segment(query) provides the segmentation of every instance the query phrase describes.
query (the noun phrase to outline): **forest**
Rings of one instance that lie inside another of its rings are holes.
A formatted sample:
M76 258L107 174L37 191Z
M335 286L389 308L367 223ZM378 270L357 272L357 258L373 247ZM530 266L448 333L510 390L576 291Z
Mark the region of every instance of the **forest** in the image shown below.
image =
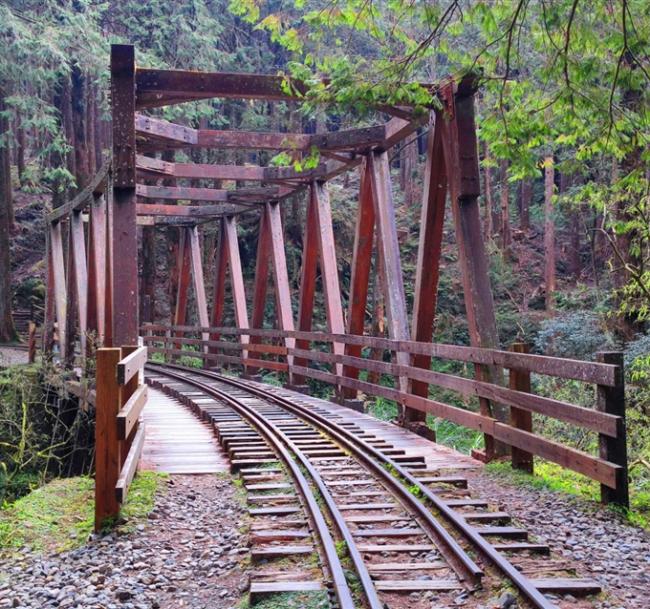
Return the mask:
M599 350L625 352L628 441L633 521L647 527L650 513L650 5L643 0L451 0L412 2L405 0L213 0L161 1L25 0L0 2L0 299L0 343L25 342L26 320L42 321L46 291L44 217L86 187L106 157L110 146L109 54L111 42L134 44L138 63L157 68L277 74L309 85L302 100L271 103L216 98L165 107L156 116L195 128L319 133L372 124L378 105L435 108L437 101L427 84L474 73L480 82L476 110L480 155L482 228L489 255L500 346L526 342L535 353L592 361ZM33 388L13 366L5 366L0 352L0 419L12 422L0 427L0 501L12 501L53 476L87 472L89 464L77 454L89 440L87 413L68 417L70 427L51 435L27 408ZM390 153L406 299L413 302L427 125ZM452 220L446 217L434 342L469 345ZM171 320L174 295L168 281L175 254L173 228L165 237L143 228L141 276L156 278L148 283L150 302L158 319ZM190 154L163 152L163 161L314 167L319 158L285 153L193 150ZM359 177L353 172L330 183L335 239L339 252L352 252ZM305 216L303 201L297 196L282 207L288 267L297 294ZM465 452L479 447L483 436L438 419L429 421L440 441ZM593 497L596 487L545 462L537 470L543 484ZM258 225L250 218L239 223L239 241L247 286L252 285ZM586 405L594 398L580 383L557 383L542 377L533 380L547 395ZM365 321L368 335L386 336L385 317L380 291L373 289ZM543 432L583 449L595 447L595 435L549 425ZM343 303L347 302L352 260L345 254L337 256ZM394 418L397 407L379 397L369 407L378 418ZM217 233L204 230L205 269L213 265ZM316 302L316 326L323 329L325 314L322 298ZM32 369L30 376L53 375L53 370ZM53 457L51 446L59 442L67 448ZM433 398L446 395L432 387Z

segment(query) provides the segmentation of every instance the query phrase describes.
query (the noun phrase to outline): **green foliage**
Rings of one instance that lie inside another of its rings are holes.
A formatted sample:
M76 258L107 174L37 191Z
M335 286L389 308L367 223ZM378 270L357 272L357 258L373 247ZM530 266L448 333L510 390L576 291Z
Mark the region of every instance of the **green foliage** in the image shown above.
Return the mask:
M94 527L94 483L91 478L83 476L73 478L57 479L39 488L12 504L6 505L0 512L0 550L17 550L23 547L28 547L37 552L49 553L66 551L82 545L86 542ZM130 488L127 503L123 506L122 515L126 520L126 524L122 526L122 530L127 531L132 529L138 522L142 522L154 507L155 496L166 476L152 472L141 472L135 478Z
M540 331L535 340L535 350L548 355L591 360L596 352L600 350L610 350L616 348L616 340L609 331L603 318L597 314L586 311L579 311L557 316L542 322Z
M552 463L536 459L534 476L519 470L513 470L508 462L494 462L487 465L487 470L501 479L509 481L515 484L540 489L544 489L574 495L593 502L600 501L600 491L598 483L583 476ZM622 511L615 506L609 506L611 510L618 512L634 525L650 529L650 486L646 485L639 486L632 485L630 491L631 506L629 511Z
M614 268L625 267L625 285L616 293L621 313L643 320L650 314L650 215L646 166L650 139L650 115L647 111L650 71L647 49L650 38L650 17L645 0L582 3L571 0L518 2L437 3L396 1L372 4L361 0L334 0L325 6L317 0L297 0L274 3L249 0L229 4L233 11L266 32L290 54L285 88L292 89L292 79L299 79L307 85L302 107L309 113L320 107L350 110L362 115L378 104L405 104L430 108L440 105L434 90L412 83L438 81L449 75L456 78L471 72L481 81L479 136L495 158L510 160L509 179L513 181L538 174L545 155L554 154L560 172L580 175L581 182L561 204L590 205L603 216L602 233L610 242Z

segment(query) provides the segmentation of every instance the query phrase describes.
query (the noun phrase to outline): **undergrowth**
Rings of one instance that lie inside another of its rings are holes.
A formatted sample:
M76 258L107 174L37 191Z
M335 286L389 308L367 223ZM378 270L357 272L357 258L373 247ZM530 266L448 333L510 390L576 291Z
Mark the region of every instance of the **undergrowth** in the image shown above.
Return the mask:
M56 479L8 505L0 511L0 551L11 551L26 547L40 553L52 553L70 550L85 544L94 527L94 481L85 475L79 477ZM154 506L155 497L167 475L152 472L141 472L135 478L130 488L127 501L122 508L119 529L124 532L129 532L150 513Z
M549 462L535 459L535 473L531 475L520 470L513 470L509 462L503 461L495 461L485 466L487 470L505 480L525 487L555 491L573 495L589 501L600 502L600 485L596 482L576 473ZM632 485L630 489L630 510L625 510L612 504L606 508L623 515L631 524L650 530L650 488L646 485L639 487Z

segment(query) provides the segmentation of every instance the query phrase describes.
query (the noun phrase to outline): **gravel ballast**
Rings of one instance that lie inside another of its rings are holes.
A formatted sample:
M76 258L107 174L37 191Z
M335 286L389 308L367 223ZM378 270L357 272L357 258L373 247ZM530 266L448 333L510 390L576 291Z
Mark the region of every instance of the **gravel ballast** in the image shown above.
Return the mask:
M241 532L245 524L245 510L237 498L235 487L228 476L201 475L191 476L171 476L166 491L158 496L155 507L146 523L137 525L135 531L122 535L95 536L83 547L57 555L38 556L25 551L17 557L0 559L0 607L78 609L159 609L185 607L197 609L236 607L248 587L246 568L249 552L246 534Z
M515 520L541 541L549 545L552 556L561 557L575 564L578 576L596 580L601 584L605 593L595 606L601 609L647 609L650 605L650 532L631 525L614 512L582 499L558 492L519 485L500 475L477 470L467 472L470 490L478 496L487 498L501 509L510 513Z

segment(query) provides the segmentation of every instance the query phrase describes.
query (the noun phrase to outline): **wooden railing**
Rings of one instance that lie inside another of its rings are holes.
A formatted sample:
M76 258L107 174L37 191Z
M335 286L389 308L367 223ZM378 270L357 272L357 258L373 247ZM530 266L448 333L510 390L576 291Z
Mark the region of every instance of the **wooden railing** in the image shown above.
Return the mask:
M95 529L99 530L106 520L117 516L121 505L126 499L127 493L136 471L144 440L144 425L138 421L147 398L147 387L142 383L141 372L147 360L147 347L130 347L118 348L101 348L97 350L96 392L95 467Z
M151 354L158 354L168 361L182 357L200 358L205 366L231 364L244 366L246 372L264 369L287 373L291 384L310 378L333 385L341 393L347 389L395 401L399 404L484 433L487 440L496 440L511 447L513 467L532 471L533 455L540 457L582 474L601 483L601 501L627 505L628 499L623 360L621 353L599 353L597 362L584 361L528 354L523 346L514 346L511 351L348 335L293 331L216 328L146 324L142 329L143 338ZM594 409L531 393L531 373L563 379L572 379L596 386ZM541 415L599 434L599 456L595 456L535 433L533 426L533 414ZM464 368L498 367L508 371L508 387L476 378L471 378L393 362L405 361L404 353L412 362L416 356L449 360L473 365ZM408 392L413 383L422 383L453 391L465 399L474 398L509 407L510 419L504 422L485 414ZM361 371L393 377L393 388L358 378ZM390 362L362 357L362 348L390 351ZM345 346L344 353L336 353L332 347L337 344Z

